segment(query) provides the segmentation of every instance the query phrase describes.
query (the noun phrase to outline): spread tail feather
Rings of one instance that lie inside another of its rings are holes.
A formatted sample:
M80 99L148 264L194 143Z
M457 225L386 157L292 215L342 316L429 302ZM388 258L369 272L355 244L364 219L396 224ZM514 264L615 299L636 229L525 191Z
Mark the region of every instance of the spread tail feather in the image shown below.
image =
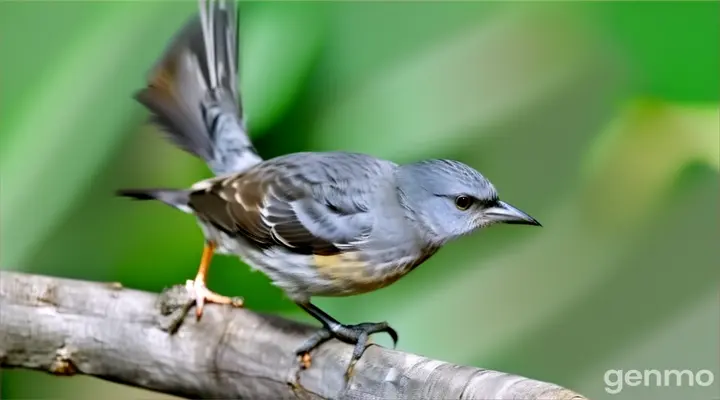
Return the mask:
M199 0L200 12L192 17L173 39L165 52L148 75L147 86L136 93L135 98L151 112L151 121L166 132L168 139L178 147L204 160L216 175L243 171L261 161L247 134L241 97L238 91L238 19L235 1Z
M191 190L183 189L121 189L116 191L116 195L123 197L128 197L137 200L157 200L187 213L192 213L192 210L189 206L190 196Z

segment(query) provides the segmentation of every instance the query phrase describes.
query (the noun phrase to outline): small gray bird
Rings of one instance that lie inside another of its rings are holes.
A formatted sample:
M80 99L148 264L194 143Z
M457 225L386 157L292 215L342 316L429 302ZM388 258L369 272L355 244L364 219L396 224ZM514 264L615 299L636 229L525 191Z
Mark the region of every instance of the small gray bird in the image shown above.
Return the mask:
M323 328L298 349L298 354L308 363L310 351L333 337L355 345L351 366L361 357L370 334L387 331L396 343L398 334L386 323L342 324L311 303L313 296L346 296L364 293L390 285L424 262L449 241L495 223L540 225L534 218L498 198L495 188L482 174L461 162L449 160L428 160L403 165L362 154L342 152L311 152L291 154L264 161L258 155L247 136L237 85L237 16L233 3L213 3L209 10L201 0L201 12L178 35L149 77L148 86L136 96L153 114L154 121L167 132L175 144L206 161L217 176L194 184L188 189L137 189L119 190L120 195L142 200L155 199L195 216L203 231L206 243L196 279L186 283L195 300L197 317L202 316L203 302L242 305L207 289L205 279L213 253L237 255L253 268L263 272L297 304L323 324Z

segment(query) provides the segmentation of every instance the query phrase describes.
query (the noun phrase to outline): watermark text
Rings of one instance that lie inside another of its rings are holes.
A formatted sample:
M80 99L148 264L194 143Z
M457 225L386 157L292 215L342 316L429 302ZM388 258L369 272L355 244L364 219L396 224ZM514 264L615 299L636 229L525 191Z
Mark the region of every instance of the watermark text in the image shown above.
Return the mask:
M606 371L604 375L605 391L610 394L618 394L626 387L698 387L707 387L713 384L715 378L712 371L705 369L696 371L688 370L658 370L654 369L644 370L629 369L629 370L612 369Z

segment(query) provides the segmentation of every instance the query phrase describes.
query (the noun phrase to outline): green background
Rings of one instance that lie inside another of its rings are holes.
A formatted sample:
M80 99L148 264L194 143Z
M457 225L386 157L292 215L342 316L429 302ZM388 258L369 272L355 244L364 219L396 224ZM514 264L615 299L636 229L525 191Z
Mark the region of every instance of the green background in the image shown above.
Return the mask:
M503 199L537 217L545 228L494 227L451 244L407 278L376 293L341 299L317 299L317 304L346 323L387 319L400 333L399 349L443 360L501 370L561 384L596 399L710 399L719 395L718 216L720 149L718 2L398 3L265 2L241 4L241 86L254 142L264 158L302 150L353 150L404 162L430 157L456 158L476 167L495 183ZM0 195L2 268L90 280L119 281L129 287L156 291L194 276L203 240L194 220L165 206L113 198L112 191L118 187L185 186L211 175L201 162L170 146L145 124L147 113L130 98L170 37L197 8L195 2L0 2L0 105ZM89 378L58 378L35 372L3 370L2 398L159 398L163 396ZM263 277L229 256L215 258L208 285L219 293L245 296L247 307L312 322ZM709 369L716 378L711 387L623 387L619 394L607 394L604 373L614 369Z

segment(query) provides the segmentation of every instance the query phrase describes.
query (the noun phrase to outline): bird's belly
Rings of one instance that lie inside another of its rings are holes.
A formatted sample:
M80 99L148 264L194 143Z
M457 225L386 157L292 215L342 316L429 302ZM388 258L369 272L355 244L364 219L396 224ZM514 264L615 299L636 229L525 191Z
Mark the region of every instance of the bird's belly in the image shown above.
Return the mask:
M231 237L213 227L200 223L206 238L215 242L217 246L216 252L220 254L229 254L236 255L253 269L261 271L270 278L274 285L279 287L294 301L306 301L313 296L325 296L332 297L356 295L376 290L390 285L405 275L426 258L413 255L370 262L360 252L350 252L328 256L296 254L282 248L260 249L238 237Z
M373 265L355 260L352 256L344 255L331 256L303 255L291 253L282 249L260 251L243 251L239 256L253 268L261 271L269 277L274 285L278 286L292 299L298 301L305 301L314 296L324 296L333 297L354 295L373 291L389 285L404 276L412 268L396 264L379 264Z
M346 296L360 294L380 289L390 285L406 275L437 252L437 248L426 248L422 251L411 251L417 246L399 247L383 247L385 248L377 249L371 252L361 251L350 251L335 255L325 256L314 255L311 264L316 274L316 281L322 283L315 286L313 295L324 296Z
M395 282L411 270L411 263L406 260L393 260L370 262L358 252L349 252L341 254L326 256L313 255L311 264L316 272L316 285L314 295L325 296L346 296L360 294L376 290L387 286Z

